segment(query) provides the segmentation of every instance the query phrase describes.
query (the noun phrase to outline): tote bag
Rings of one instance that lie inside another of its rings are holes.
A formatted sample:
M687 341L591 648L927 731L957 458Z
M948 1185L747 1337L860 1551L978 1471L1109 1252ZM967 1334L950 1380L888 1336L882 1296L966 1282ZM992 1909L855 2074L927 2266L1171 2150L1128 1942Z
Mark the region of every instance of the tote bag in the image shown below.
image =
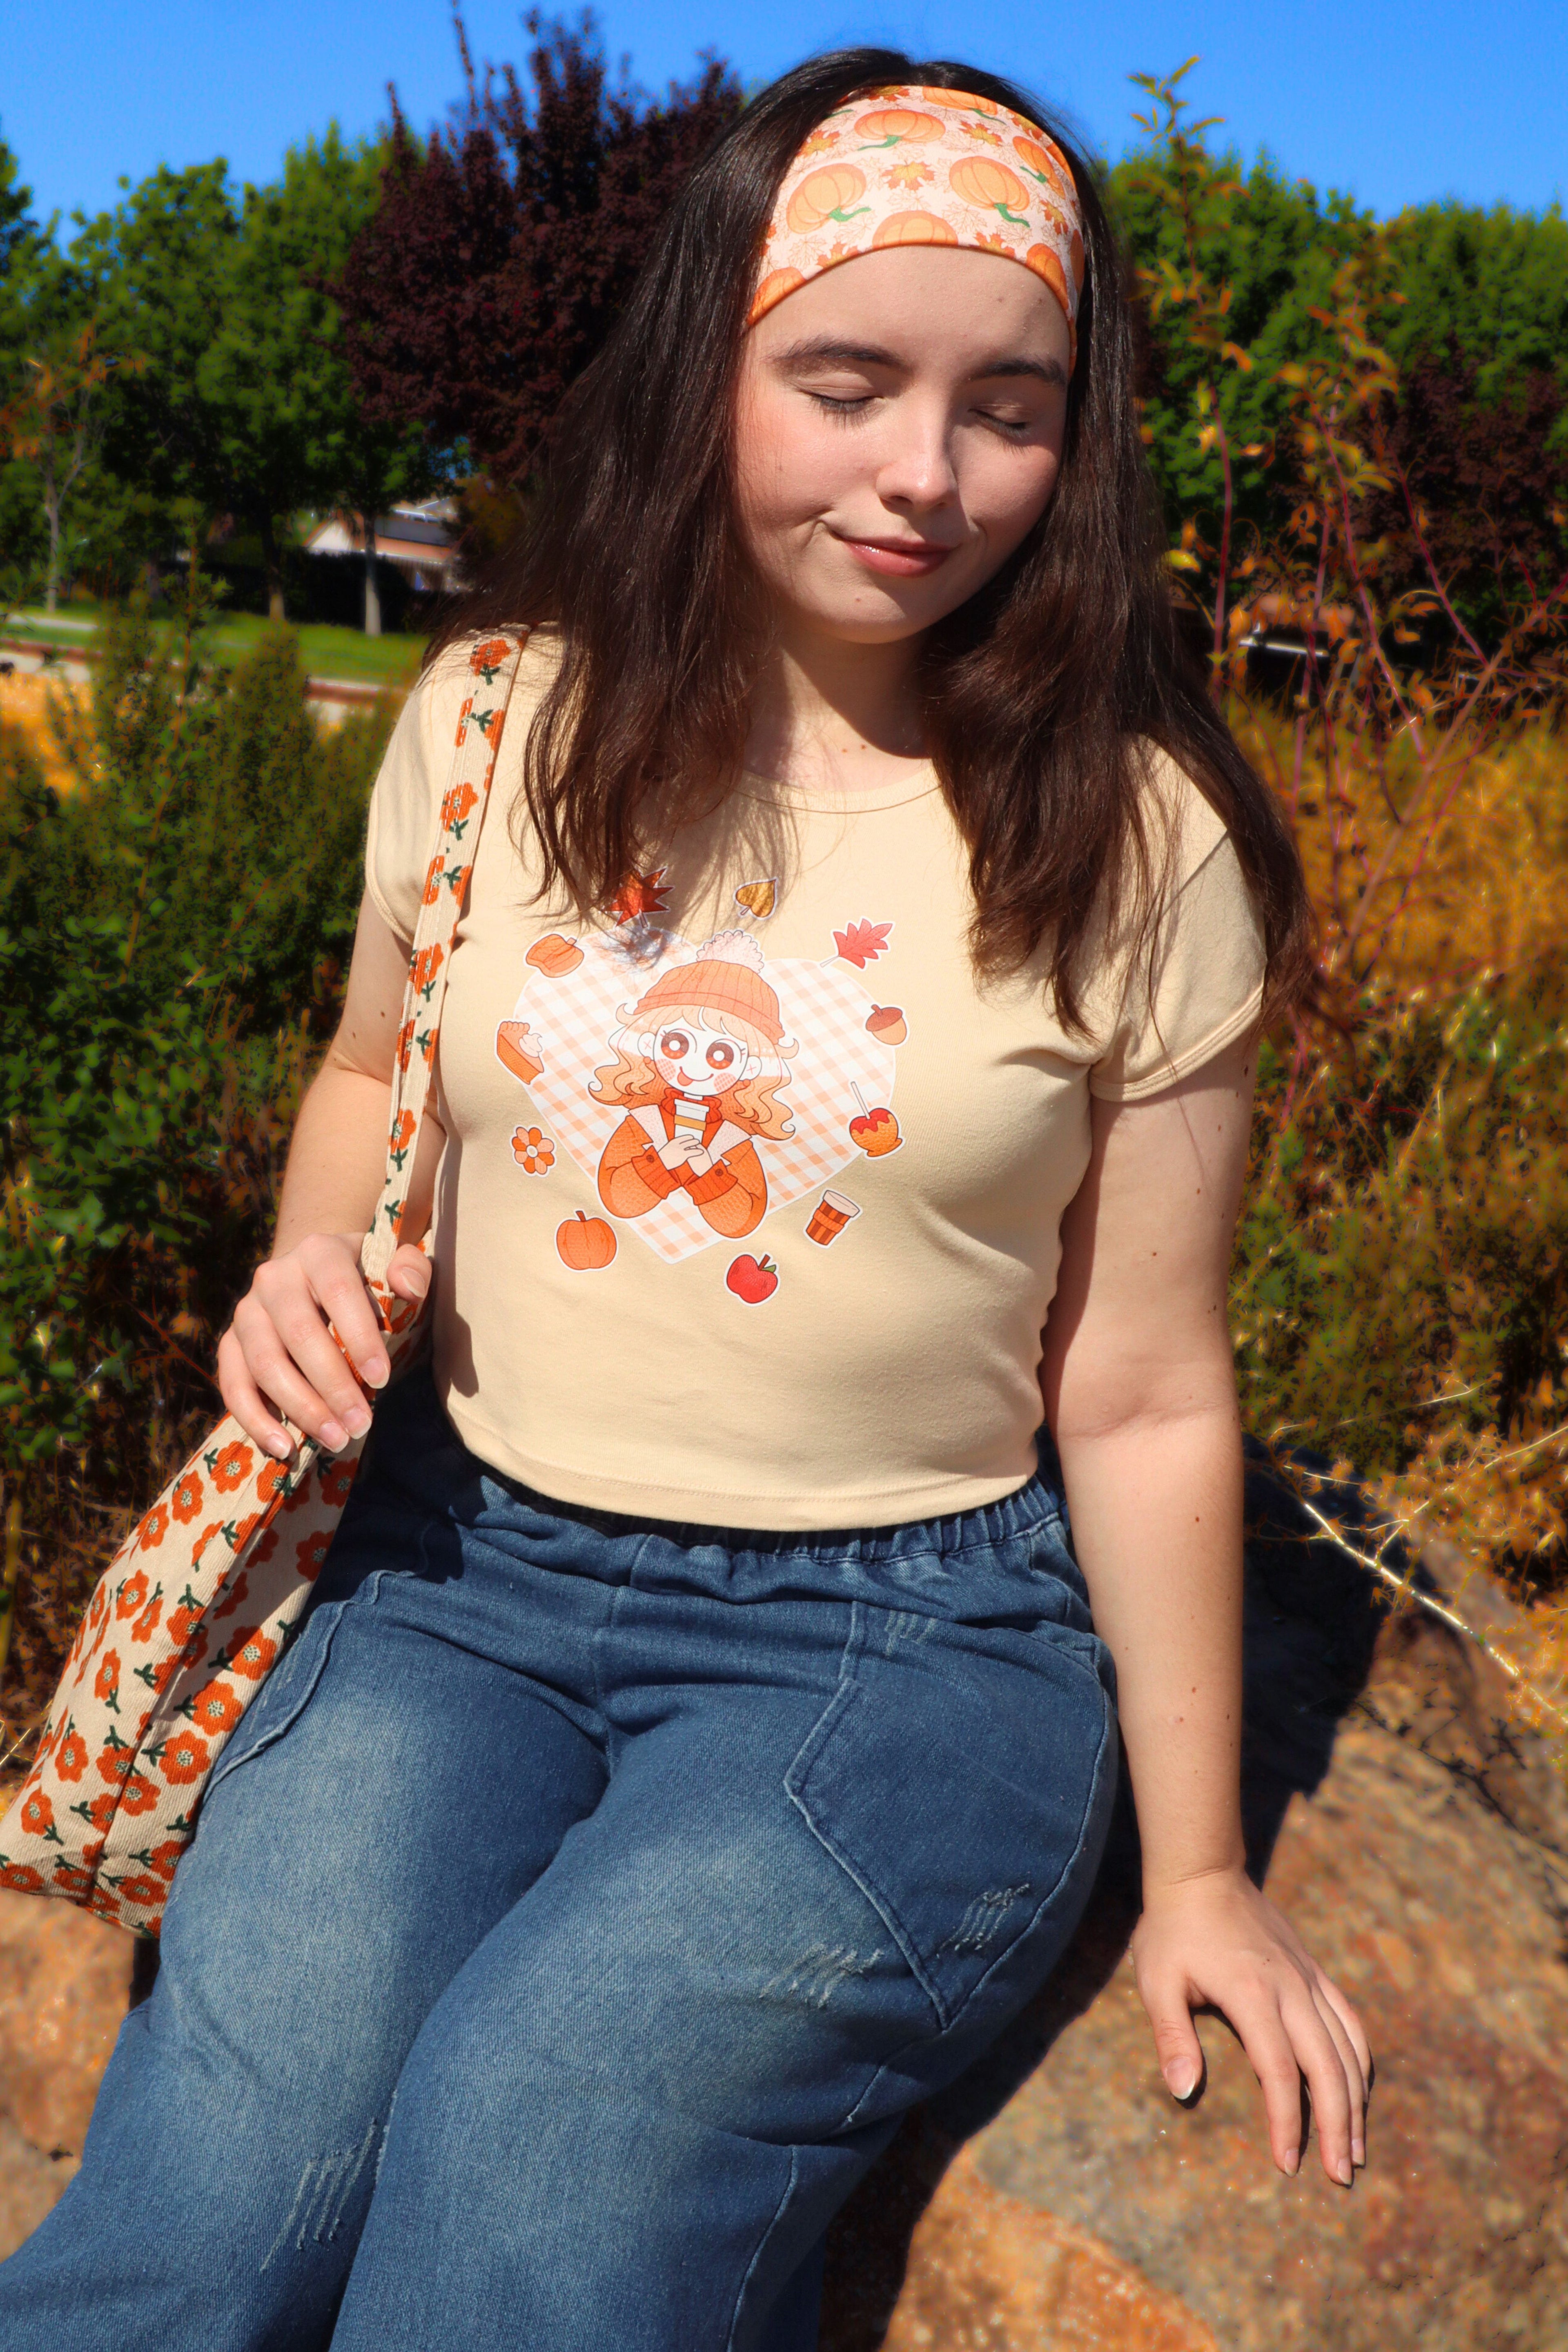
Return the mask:
M263 1454L232 1417L225 1417L139 1522L97 1585L79 1630L26 1779L0 1824L0 1887L73 1901L143 1936L157 1936L176 1864L194 1833L202 1793L224 1748L285 1647L326 1556L357 1469L363 1439L332 1454L291 1426L296 1455L286 1465ZM506 710L524 640L496 635L475 646L401 1007L384 1188L361 1257L395 1378L425 1344L426 1303L402 1300L386 1287L385 1272L402 1234L405 1189L423 1125L453 944L490 791Z

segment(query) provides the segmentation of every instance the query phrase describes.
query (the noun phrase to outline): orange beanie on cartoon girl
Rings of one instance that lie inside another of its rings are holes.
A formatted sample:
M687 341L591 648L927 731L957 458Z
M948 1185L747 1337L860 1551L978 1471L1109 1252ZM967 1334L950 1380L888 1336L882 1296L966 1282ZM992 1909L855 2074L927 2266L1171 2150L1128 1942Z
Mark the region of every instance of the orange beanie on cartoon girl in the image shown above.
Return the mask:
M618 1217L636 1217L682 1189L714 1232L735 1240L752 1231L767 1210L767 1182L753 1139L780 1139L792 1133L791 1121L775 1098L787 1081L795 1044L786 1038L777 994L765 977L763 951L748 934L729 930L708 940L694 961L667 971L628 1008L609 1042L616 1058L597 1069L590 1091L595 1100L627 1111L601 1155L597 1185L603 1204Z

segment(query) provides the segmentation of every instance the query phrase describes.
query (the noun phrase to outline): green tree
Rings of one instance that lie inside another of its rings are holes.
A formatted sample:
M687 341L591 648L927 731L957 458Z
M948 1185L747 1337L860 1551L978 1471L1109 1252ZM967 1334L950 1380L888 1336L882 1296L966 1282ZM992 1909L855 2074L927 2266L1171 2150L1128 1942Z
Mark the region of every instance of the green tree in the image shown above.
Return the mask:
M73 253L92 278L107 333L138 334L148 362L138 383L126 387L105 454L112 472L183 508L194 539L202 522L226 513L242 520L259 539L272 615L284 612L283 535L289 517L304 507L348 504L370 513L427 478L416 436L396 427L367 425L340 348L339 310L324 288L380 197L380 153L374 146L347 147L335 131L289 153L280 180L235 197L222 160L177 173L163 168L135 188L117 210L84 226Z
M31 191L21 183L16 158L0 138L0 410L6 406L23 384L26 299L44 237L31 211ZM33 475L26 460L12 458L6 446L0 446L0 593L15 593L35 555L40 538Z

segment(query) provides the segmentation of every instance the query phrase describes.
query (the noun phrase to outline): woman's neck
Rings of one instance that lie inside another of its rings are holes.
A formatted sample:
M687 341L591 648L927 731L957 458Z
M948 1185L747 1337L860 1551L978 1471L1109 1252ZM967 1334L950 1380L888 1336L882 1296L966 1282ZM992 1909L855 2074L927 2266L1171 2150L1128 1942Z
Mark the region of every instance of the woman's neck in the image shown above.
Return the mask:
M905 779L925 761L916 681L919 638L881 646L780 633L753 688L745 765L754 773L805 789L849 794L872 792Z

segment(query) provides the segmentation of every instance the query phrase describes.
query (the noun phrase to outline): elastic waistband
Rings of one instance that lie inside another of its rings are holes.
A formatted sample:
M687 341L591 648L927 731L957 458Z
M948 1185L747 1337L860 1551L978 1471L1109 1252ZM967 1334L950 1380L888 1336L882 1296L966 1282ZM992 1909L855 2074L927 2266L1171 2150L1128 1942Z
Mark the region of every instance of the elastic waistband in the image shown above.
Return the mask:
M484 1473L519 1502L547 1516L580 1524L607 1538L658 1538L684 1551L713 1547L736 1555L795 1556L816 1559L873 1564L933 1551L946 1559L972 1549L993 1548L1066 1517L1058 1482L1047 1473L1056 1467L1047 1444L1041 1438L1042 1466L1034 1477L1011 1494L963 1513L892 1526L804 1531L724 1527L702 1522L670 1522L562 1501L487 1466Z

